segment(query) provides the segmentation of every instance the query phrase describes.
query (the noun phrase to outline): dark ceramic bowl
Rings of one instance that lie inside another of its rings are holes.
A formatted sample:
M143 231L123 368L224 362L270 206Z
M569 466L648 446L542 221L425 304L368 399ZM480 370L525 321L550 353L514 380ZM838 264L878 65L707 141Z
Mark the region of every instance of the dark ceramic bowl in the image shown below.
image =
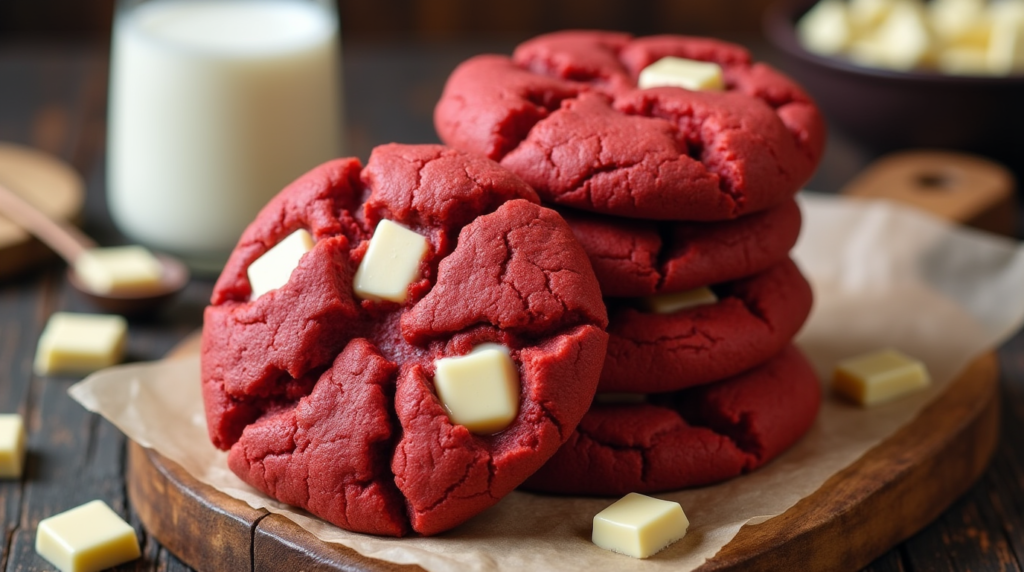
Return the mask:
M899 72L858 66L844 59L819 56L804 49L796 36L795 23L814 4L814 0L787 0L777 2L770 7L765 17L766 35L783 56L782 69L803 85L819 104L831 125L874 152L879 152L908 147L935 147L982 152L1008 163L1024 164L1024 76L994 77L955 76L926 72Z

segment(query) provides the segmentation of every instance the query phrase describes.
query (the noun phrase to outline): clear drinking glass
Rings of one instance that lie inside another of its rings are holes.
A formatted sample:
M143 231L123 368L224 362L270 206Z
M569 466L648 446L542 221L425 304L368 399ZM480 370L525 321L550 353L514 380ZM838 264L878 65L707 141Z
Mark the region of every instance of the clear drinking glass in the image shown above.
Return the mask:
M113 33L108 117L108 204L116 226L134 241L182 256L196 271L218 271L247 224L276 192L307 170L341 154L340 48L337 12L333 0L118 0Z

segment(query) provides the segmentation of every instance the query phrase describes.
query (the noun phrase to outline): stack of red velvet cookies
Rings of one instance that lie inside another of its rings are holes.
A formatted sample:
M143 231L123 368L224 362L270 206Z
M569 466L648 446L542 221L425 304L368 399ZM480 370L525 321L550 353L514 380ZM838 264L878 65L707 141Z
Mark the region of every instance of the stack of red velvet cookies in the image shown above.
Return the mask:
M349 530L386 535L437 534L468 520L522 484L536 490L583 494L650 492L715 482L757 467L785 450L809 428L820 402L819 381L791 341L811 310L811 289L788 256L800 230L800 213L793 198L822 155L823 123L815 106L797 86L734 45L703 39L575 32L544 36L519 46L513 57L479 56L456 69L435 112L438 131L448 145L377 146L365 167L357 158L331 160L301 177L270 201L244 233L217 283L203 321L202 380L209 435L237 475L256 488ZM721 89L636 86L642 71L667 57L711 67Z
M539 37L519 46L512 57L485 55L466 61L452 74L434 114L441 140L452 146L489 157L520 176L565 217L590 259L609 310L609 346L594 404L561 450L525 484L535 490L582 494L611 494L658 491L719 481L760 466L793 444L811 426L820 402L820 386L805 358L790 343L810 312L812 298L809 285L788 256L800 229L800 213L793 197L815 169L823 149L824 125L815 105L798 86L766 65L753 63L744 48L719 41L668 36L635 38L619 33L565 32ZM718 64L722 89L706 90L669 86L637 88L642 70L666 57Z

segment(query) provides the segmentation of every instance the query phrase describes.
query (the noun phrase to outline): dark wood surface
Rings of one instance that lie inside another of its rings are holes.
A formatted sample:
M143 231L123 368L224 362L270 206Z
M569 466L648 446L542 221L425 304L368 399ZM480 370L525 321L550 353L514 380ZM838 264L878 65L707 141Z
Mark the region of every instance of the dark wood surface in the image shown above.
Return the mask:
M60 264L50 263L40 269L0 283L0 412L19 412L27 421L30 454L23 479L0 482L0 512L3 524L0 571L52 570L33 550L36 526L42 518L98 497L104 500L136 526L143 546L143 558L118 570L188 570L187 566L148 536L128 502L124 476L127 462L125 438L110 424L81 408L65 394L73 378L35 376L30 372L36 341L48 315L57 310L92 310L67 285ZM76 167L88 183L84 228L103 244L116 244L122 240L111 227L103 199L106 77L106 55L100 50L80 45L5 43L0 36L0 140L29 145L56 154ZM975 486L923 530L868 565L868 571L1019 570L1024 566L1024 335L1019 334L999 349L1002 399L1001 439L991 465ZM388 45L345 51L346 104L351 154L366 158L372 145L392 141L412 143L435 141L429 115L447 73L461 59L485 49L507 51L508 45ZM151 319L130 321L129 360L148 360L160 358L201 324L201 312L213 283L197 278L176 302ZM871 159L871 153L834 136L824 162L809 189L836 191ZM252 569L243 554L236 569Z

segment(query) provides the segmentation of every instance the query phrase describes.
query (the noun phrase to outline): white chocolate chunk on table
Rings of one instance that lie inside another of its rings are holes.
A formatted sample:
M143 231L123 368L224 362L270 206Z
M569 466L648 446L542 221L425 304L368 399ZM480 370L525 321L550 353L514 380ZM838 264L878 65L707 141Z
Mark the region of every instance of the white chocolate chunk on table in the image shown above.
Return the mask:
M127 322L121 316L111 315L58 312L51 316L39 339L34 364L34 371L39 375L68 374L85 374L119 363L123 356L127 332Z
M689 522L680 505L675 502L661 500L636 493L630 493L594 516L592 540L599 547L637 558L648 558L685 536Z
M43 557L63 572L96 572L138 558L141 554L137 538L134 529L103 502L96 500L43 520L38 525L36 540L36 551Z
M1 414L0 419L0 479L15 479L20 477L23 471L26 445L26 440L24 424L20 415L12 414Z

